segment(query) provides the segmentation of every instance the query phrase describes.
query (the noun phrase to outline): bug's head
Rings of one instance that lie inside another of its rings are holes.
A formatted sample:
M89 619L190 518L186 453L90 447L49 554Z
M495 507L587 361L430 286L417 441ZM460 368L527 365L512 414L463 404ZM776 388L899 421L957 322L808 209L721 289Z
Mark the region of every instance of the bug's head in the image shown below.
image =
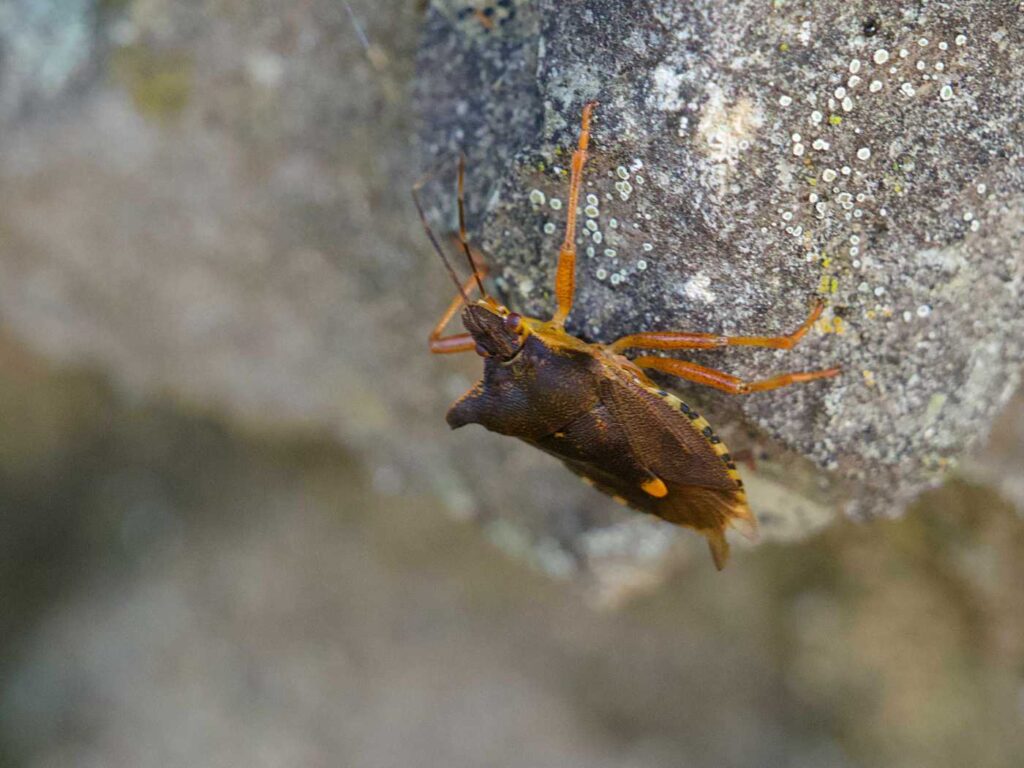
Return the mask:
M517 355L530 332L521 316L496 303L488 298L466 305L462 313L462 320L465 327L475 340L477 353L482 357L493 357L503 361L508 361Z

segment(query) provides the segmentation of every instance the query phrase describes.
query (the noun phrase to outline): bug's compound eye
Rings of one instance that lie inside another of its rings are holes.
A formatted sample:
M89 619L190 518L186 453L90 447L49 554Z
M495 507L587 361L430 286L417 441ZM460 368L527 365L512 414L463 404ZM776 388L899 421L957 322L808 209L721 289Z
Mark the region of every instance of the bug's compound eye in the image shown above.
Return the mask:
M506 316L503 321L506 328L512 332L519 333L522 331L523 325L522 317L518 314L513 312Z

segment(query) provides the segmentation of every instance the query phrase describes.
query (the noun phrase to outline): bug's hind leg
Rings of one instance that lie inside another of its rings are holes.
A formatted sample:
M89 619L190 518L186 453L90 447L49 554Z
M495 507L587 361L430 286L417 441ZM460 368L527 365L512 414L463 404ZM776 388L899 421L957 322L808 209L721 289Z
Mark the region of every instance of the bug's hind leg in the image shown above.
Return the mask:
M609 347L615 353L631 348L662 349L705 349L729 346L753 346L780 349L792 349L807 333L820 316L825 305L818 302L802 325L796 330L788 335L770 336L731 336L703 333L673 332L647 332L628 335L613 342Z
M702 385L712 387L731 394L745 394L766 391L839 375L842 370L837 367L816 371L787 373L761 380L747 381L732 375L687 361L656 357L640 357L633 361L638 367L659 370Z
M597 102L589 102L583 107L581 126L577 148L573 154L569 198L566 207L567 216L565 234L560 250L555 282L557 309L551 321L562 327L571 310L574 296L576 251L575 246L575 232L579 192L590 139L590 120L592 111Z

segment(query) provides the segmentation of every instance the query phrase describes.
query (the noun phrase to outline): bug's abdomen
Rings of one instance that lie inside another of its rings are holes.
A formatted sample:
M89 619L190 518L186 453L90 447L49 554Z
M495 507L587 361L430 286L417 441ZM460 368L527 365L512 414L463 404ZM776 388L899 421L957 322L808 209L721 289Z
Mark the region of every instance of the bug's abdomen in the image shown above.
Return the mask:
M552 434L530 443L563 460L570 469L601 491L638 510L653 514L675 524L694 528L706 536L717 566L723 566L728 553L724 532L727 527L741 523L750 530L756 525L735 472L718 452L716 443L711 443L689 415L682 413L675 398L669 400L643 390L615 388L615 394L604 397L591 409ZM697 417L699 427L707 423Z

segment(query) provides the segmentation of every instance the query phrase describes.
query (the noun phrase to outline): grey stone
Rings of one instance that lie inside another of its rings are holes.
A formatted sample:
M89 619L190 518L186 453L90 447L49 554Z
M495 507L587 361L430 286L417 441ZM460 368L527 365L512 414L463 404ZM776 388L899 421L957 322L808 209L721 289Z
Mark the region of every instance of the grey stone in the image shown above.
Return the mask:
M896 515L983 437L1019 383L1023 338L1024 135L1019 122L1024 102L1024 18L1017 7L983 2L878 5L871 3L651 2L515 3L516 17L489 30L472 17L457 21L439 11L428 29L421 60L425 145L437 155L462 147L476 175L476 235L493 264L504 299L523 311L543 317L552 310L551 278L563 224L567 166L583 102L601 101L582 195L598 203L580 214L578 294L569 327L587 340L608 341L635 330L682 329L744 334L786 333L801 322L814 295L824 297L828 309L813 334L791 353L741 349L699 353L699 361L747 378L841 364L842 378L738 399L697 391L692 396L766 456L760 475L774 485L752 490L753 504L772 528L807 528L837 507L863 516ZM536 70L535 89L521 92L513 114L478 106L481 80L502 82L504 71ZM793 521L796 499L818 513ZM463 114L457 134L440 115Z
M564 198L564 166L584 99L601 98L586 192L598 195L603 249L581 256L573 331L600 341L642 328L673 327L739 333L787 331L800 321L825 278L838 280L827 317L843 316L845 333L813 336L792 353L740 350L701 354L700 361L746 376L842 363L843 379L737 400L680 386L681 394L708 410L729 446L758 450L757 472L745 472L766 538L794 539L826 525L844 506L866 514L894 514L985 432L1016 385L1021 355L1021 301L1020 16L1007 6L908 4L880 13L876 37L862 38L866 4L684 3L513 4L515 17L491 30L455 5L435 4L424 18L413 2L337 4L145 2L54 6L52 39L79 41L52 90L40 90L37 71L3 69L33 106L8 110L0 140L0 323L5 334L61 365L101 370L129 396L162 397L264 430L324 432L356 453L381 486L439 495L454 514L476 518L495 542L552 574L594 573L609 600L660 571L652 552L701 552L701 542L609 504L544 455L479 430L447 431L444 408L479 375L476 357L430 358L423 341L452 291L416 220L407 192L422 169L441 168L424 193L439 231L454 225L451 182L456 150L467 151L472 232L496 268L496 287L520 309L540 314L550 311L550 281L562 212L530 203L531 190ZM826 101L844 81L855 102L839 126L814 126L808 93ZM615 187L621 165L633 188L626 201ZM597 279L597 269L626 275L616 285ZM848 85L852 59L861 60L860 85ZM834 168L836 192L823 188L823 169ZM793 155L792 133L801 133L804 155ZM881 47L891 54L885 68L872 62ZM827 151L812 148L819 133L831 143ZM912 98L898 89L910 78L916 85ZM827 205L819 220L810 192ZM875 71L886 85L870 92Z

